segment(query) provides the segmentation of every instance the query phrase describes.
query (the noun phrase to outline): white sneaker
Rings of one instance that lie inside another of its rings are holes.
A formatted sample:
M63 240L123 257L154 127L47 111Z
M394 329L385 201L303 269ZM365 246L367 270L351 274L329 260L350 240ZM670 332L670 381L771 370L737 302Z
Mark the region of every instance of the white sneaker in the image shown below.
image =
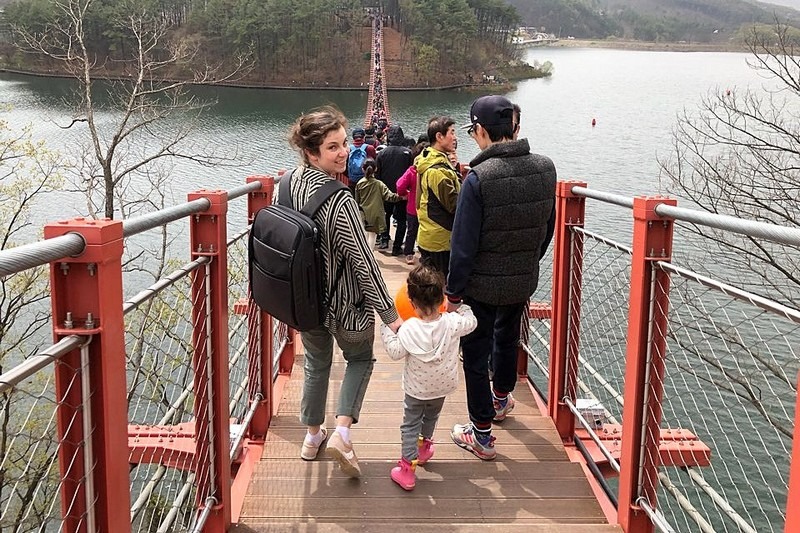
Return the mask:
M361 473L357 457L353 449L352 444L346 444L338 432L334 431L329 440L326 449L326 454L338 462L343 473L351 477L355 478L359 477Z
M321 427L320 431L322 434L322 438L318 444L314 445L313 441L311 441L311 436L307 433L302 446L300 457L304 460L310 461L316 459L321 446L325 443L327 436L327 431L325 427Z

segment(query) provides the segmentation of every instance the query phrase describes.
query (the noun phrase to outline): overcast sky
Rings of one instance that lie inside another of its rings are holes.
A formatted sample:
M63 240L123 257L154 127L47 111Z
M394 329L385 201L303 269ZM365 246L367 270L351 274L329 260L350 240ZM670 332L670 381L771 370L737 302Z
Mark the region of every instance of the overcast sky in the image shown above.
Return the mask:
M800 10L800 0L769 0L768 3L785 6L788 6Z

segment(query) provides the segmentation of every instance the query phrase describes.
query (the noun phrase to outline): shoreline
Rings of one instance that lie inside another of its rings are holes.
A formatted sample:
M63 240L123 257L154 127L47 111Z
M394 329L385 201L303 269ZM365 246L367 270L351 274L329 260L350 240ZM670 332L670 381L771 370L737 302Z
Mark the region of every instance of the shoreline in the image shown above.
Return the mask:
M166 79L161 81L167 83L185 81L189 85L211 87L275 90L294 90L313 91L317 90L356 91L366 92L370 89L366 86L299 85L263 84L240 82L216 82L198 83L187 80L174 80ZM499 89L504 90L512 90L514 84L503 83L499 84L464 83L440 86L408 87L387 87L387 91L396 92L445 91L472 91L476 92L491 91ZM75 79L73 75L60 72L46 72L31 70L12 69L0 66L0 73L6 73L14 75L48 78ZM106 81L125 81L129 78L118 76L102 76L98 75L92 79Z
M722 52L749 53L748 49L745 44L730 43L657 42L615 39L562 39L548 47L553 48L598 48L640 51L667 52Z

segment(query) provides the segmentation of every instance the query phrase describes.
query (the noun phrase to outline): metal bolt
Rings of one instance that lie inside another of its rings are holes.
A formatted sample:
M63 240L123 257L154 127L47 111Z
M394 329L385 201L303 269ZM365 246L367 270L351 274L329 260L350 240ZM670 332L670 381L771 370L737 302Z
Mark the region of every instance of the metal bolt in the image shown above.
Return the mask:
M216 215L211 215L211 218L210 219L212 223L215 223L216 221Z
M666 257L666 253L664 248L662 248L661 251L661 257Z
M195 222L199 222L200 218L199 215L194 215L194 218Z
M62 274L66 276L68 274L70 267L68 263L60 263L60 268L62 272Z
M95 323L93 317L93 313L89 312L88 311L85 323L85 328L87 329L91 329L95 327Z
M209 247L209 252L213 253L215 252L215 248L213 244L212 243Z
M87 265L87 269L90 276L92 277L95 275L96 271L96 264L94 263L88 263Z
M64 328L69 329L73 328L73 322L72 313L68 311L66 313L66 317L64 323Z
M202 243L199 243L197 247L197 252L203 252L203 247Z
M649 254L651 257L654 256L654 248L651 248L650 250L650 254Z
M648 221L648 228L652 228L653 224L653 221Z

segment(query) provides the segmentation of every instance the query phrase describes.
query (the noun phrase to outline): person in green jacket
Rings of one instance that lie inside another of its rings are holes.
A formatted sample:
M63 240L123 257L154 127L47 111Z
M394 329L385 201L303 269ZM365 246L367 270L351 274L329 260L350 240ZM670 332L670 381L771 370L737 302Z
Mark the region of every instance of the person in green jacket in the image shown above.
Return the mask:
M405 198L389 190L386 184L376 178L377 165L375 159L367 158L362 165L364 176L356 185L355 198L360 208L363 213L368 244L374 246L378 235L383 234L387 229L384 202L399 202L406 199Z
M431 143L415 160L418 176L416 204L419 227L417 240L422 262L443 273L446 279L449 270L450 252L450 240L455 216L456 206L461 184L457 173L449 159L447 154L455 150L456 143L455 122L451 117L437 116L429 120L427 133Z

